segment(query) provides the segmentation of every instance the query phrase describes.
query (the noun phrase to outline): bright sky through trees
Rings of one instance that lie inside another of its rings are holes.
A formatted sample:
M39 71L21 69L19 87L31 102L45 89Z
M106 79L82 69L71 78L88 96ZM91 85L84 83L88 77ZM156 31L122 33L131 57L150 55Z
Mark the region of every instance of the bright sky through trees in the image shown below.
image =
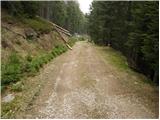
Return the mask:
M93 0L78 0L79 4L80 4L80 8L84 14L87 13L89 13L89 9L91 4Z

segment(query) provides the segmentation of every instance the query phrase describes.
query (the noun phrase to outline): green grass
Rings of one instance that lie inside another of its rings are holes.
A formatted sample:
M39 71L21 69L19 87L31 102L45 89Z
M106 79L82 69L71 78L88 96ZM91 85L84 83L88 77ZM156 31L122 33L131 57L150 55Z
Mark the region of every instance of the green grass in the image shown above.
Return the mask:
M2 76L1 77L1 84L4 85L8 84L14 82L12 83L19 81L22 76L23 76L22 73L22 63L21 59L22 59L18 54L14 52L14 53L11 54L9 58L9 60L6 64L2 64L1 69Z
M38 17L34 18L31 18L33 19L27 18L21 18L22 23L23 23L27 26L32 28L33 29L38 32L45 33L49 33L52 29L53 31L53 26L51 24L44 20Z
M19 109L20 109L20 104L19 104L21 100L22 100L20 96L16 96L18 97L14 97L16 98L11 102L1 104L1 118L4 118L2 119L7 118L7 119L10 118L14 118L15 112L16 111Z
M11 90L15 92L21 92L23 90L24 86L22 82L23 81L20 81L12 85Z
M105 47L107 48L103 48L104 54L105 54L105 58L107 59L109 63L115 66L120 69L126 70L130 69L127 63L126 57L124 56L119 52L109 47Z
M16 82L21 80L25 75L29 76L33 76L34 75L38 72L40 68L44 66L44 64L48 63L50 61L54 58L66 51L68 51L67 50L66 46L62 45L57 45L57 46L53 48L51 52L47 53L40 54L39 56L33 57L30 55L26 56L26 58L22 58L16 53L12 53L9 58L9 60L6 64L2 64L2 77L1 81L2 85L1 89L3 89L5 85L8 85L12 83L16 83Z
M33 56L29 55L24 58L20 57L17 53L13 53L10 55L9 62L8 60L6 64L3 64L2 70L2 74L1 81L2 82L1 87L1 92L4 92L7 87L5 86L10 86L12 92L23 92L24 89L25 91L25 81L21 81L25 78L23 77L33 76L37 74L40 69L41 68L47 63L53 59L66 51L67 51L67 47L63 45L58 45L54 47L51 52L44 53L39 55L40 56ZM22 98L18 96L16 96L16 97L12 102L6 103L2 103L2 108L1 117L4 118L14 118L16 112L20 107L21 106L20 103L22 102Z
M75 43L76 42L80 39L77 39L77 38L73 36L73 37L70 38L68 44L72 47Z
M155 86L156 84L151 80L144 75L135 71L128 66L130 65L128 65L126 57L124 55L123 56L121 52L117 51L110 47L102 47L98 49L101 49L102 53L102 54L106 60L108 63L109 61L109 64L113 65L115 68L121 71L124 71L129 73L131 77L132 75L137 76L141 79L141 82L153 85Z
M16 17L10 16L12 15L8 15L4 17L2 17L3 22L4 21L10 23L16 23L17 21Z
M23 16L17 17L14 16L14 17L10 15L3 17L2 20L11 23L9 22L16 23L22 23L24 25L33 29L37 32L44 33L48 33L53 30L53 25L52 27L51 23L48 22L39 17L32 18L28 18Z

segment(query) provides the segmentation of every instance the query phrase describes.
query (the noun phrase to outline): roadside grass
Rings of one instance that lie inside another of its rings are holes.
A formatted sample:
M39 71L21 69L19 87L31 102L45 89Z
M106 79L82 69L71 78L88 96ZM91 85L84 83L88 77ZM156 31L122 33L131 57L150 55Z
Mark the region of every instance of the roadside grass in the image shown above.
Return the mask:
M15 114L15 112L19 110L21 106L20 101L21 103L22 97L18 96L16 96L12 102L3 103L3 105L1 102L1 118L14 118Z
M2 86L6 85L12 82L16 82L19 81L22 76L22 62L20 56L16 53L14 52L10 55L9 60L6 64L2 64L1 67L1 82Z
M5 92L6 89L10 89L8 90L14 92L15 96L15 99L12 101L8 103L6 103L2 102L1 105L2 107L1 118L13 118L22 110L26 107L31 104L33 98L35 98L35 97L40 90L41 84L42 81L34 81L34 84L28 85L31 83L27 83L30 81L25 81L26 78L29 77L35 76L44 65L56 57L60 55L68 50L68 48L64 45L58 44L60 45L56 45L50 52L41 54L38 56L33 56L29 55L24 58L21 57L17 54L19 53L12 53L10 57L10 60L5 64L3 64L4 68L8 68L6 69L2 69L2 72L3 74L1 78L1 81L3 81L1 85L1 92ZM22 95L19 93L22 93L26 95ZM33 87L34 85L34 89ZM22 106L23 104L23 108Z
M24 89L24 85L22 81L20 81L16 83L11 86L11 90L15 92L20 92Z
M106 47L104 48L103 49L104 53L105 51L105 58L109 61L107 62L111 62L109 63L115 66L121 70L130 70L129 66L128 65L127 60L125 56L123 56L121 52L117 51L110 47Z
M122 71L124 71L128 73L130 77L135 76L140 79L142 80L137 82L141 82L145 83L155 86L157 85L151 80L144 75L135 71L131 68L129 66L127 62L127 59L126 58L121 52L117 51L110 47L98 47L98 48L102 53L103 56L108 63L114 66L117 70Z
M20 57L17 52L16 54L15 52L10 55L9 60L6 64L2 64L2 71L1 69L2 74L1 81L1 86L2 84L1 90L4 89L4 86L15 83L19 81L25 76L34 76L38 71L39 73L39 69L44 66L44 64L48 63L50 61L54 58L63 53L64 52L68 51L67 50L66 46L62 45L58 45L54 47L51 52L47 53L40 54L39 56L34 57L30 55L29 55L24 58Z
M21 57L18 53L14 52L11 53L9 59L2 64L1 65L1 90L2 94L6 94L6 90L8 92L14 93L15 97L16 98L12 101L8 103L2 102L1 105L2 106L1 113L1 118L14 118L16 113L18 113L20 107L22 107L22 104L29 104L29 102L25 102L23 101L27 101L35 96L38 90L40 89L39 86L35 85L36 83L33 83L35 84L29 86L29 81L25 81L26 78L29 77L35 76L43 66L53 59L60 55L68 50L68 49L65 45L59 44L58 44L49 52L45 52L41 53L40 52L38 56L33 56L29 54L25 57ZM38 33L47 33L54 29L53 28L49 23L39 18L38 17L33 19L25 18L22 17L19 23L25 26L31 27L32 28ZM73 46L77 40L76 38L71 37L68 44L71 46ZM10 22L11 21L12 23L12 20L17 21L17 18L10 17L6 17L5 19ZM29 95L25 98L23 94L21 96L22 93L26 94L27 93ZM40 84L40 81L35 81L38 83L36 84ZM25 90L27 89L25 88L31 88L29 89ZM31 87L34 86L35 88Z
M76 37L74 36L72 37L71 37L68 43L71 47L78 41L80 40Z

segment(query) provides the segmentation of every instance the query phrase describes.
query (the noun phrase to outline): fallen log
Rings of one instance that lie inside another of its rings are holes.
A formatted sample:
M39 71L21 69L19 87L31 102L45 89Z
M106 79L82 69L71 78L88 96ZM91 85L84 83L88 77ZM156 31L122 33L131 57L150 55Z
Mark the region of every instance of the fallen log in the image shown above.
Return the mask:
M67 42L61 33L56 27L55 29L62 39L65 43L65 44L68 48L72 50L72 48Z
M55 29L62 39L67 47L72 50L72 47L68 44L66 39L65 39L61 33L63 33L69 36L71 36L71 35L68 30L65 29L59 26L54 23L53 23L48 20L45 20L54 26L55 28ZM37 17L39 17L38 15Z
M66 32L58 28L60 32L61 32L69 36L70 36L72 35L68 32Z
M67 33L69 33L69 31L59 26L54 23L52 23L54 26L58 28Z

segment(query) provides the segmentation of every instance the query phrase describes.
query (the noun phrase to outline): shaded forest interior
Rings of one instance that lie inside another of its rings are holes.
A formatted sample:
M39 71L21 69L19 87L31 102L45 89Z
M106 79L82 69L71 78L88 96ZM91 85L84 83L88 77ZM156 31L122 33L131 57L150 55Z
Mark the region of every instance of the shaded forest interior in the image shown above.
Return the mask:
M6 9L12 16L20 18L25 17L23 18L27 18L34 19L37 15L55 23L63 27L68 30L73 34L77 33L78 34L86 34L90 35L92 41L97 44L102 45L109 45L115 49L122 52L126 57L128 61L129 66L139 72L143 73L151 79L158 84L159 82L159 1L126 1L128 2L120 1L93 1L90 9L90 13L84 15L80 10L78 2L74 1L43 1L39 2L33 1L15 1L17 2L9 1L2 1L2 8Z

